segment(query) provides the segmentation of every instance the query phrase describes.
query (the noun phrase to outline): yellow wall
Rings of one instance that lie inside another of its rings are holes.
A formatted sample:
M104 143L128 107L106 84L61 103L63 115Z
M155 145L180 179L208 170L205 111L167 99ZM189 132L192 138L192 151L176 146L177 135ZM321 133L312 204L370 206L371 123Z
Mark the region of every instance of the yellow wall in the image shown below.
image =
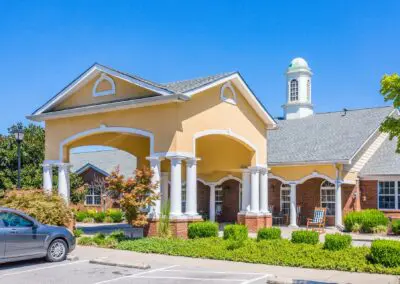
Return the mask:
M147 96L157 95L150 91L132 84L124 80L120 79L110 76L114 81L116 94L103 96L93 97L92 92L93 87L96 81L100 76L100 75L91 80L87 84L71 95L66 99L54 108L53 110L61 110L81 106L93 104L97 104L106 102L115 101L133 98L137 98ZM97 91L109 90L110 83L106 81L102 81L98 86Z
M282 166L275 166L271 167L271 171L274 175L282 178L287 181L295 181L312 174L314 172L325 175L333 179L336 179L336 168L333 164L331 165L304 165Z

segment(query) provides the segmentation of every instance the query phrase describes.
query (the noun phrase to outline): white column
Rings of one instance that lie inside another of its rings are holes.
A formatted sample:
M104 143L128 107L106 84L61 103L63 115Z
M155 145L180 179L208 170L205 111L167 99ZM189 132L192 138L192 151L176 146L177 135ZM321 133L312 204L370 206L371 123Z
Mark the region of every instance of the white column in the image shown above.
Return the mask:
M268 171L267 169L263 169L261 170L260 171L260 212L264 213L268 213Z
M342 219L342 202L341 187L341 183L340 181L336 181L335 200L335 226L338 227L343 228Z
M295 183L291 183L290 186L291 190L290 191L290 222L289 227L297 228L298 227L297 222L296 202L296 185Z
M182 214L182 190L181 171L182 157L172 157L170 158L171 162L171 202L171 208L170 215L173 216L181 216Z
M150 167L153 172L152 180L152 184L156 184L156 188L154 190L155 194L159 194L160 196L160 170L161 172L160 165L160 158L156 157L149 157L147 158L150 162ZM155 199L155 204L151 207L149 217L154 218L158 217L160 214L161 205L161 201L160 198L156 200Z
M252 213L259 213L259 169L260 168L254 167L250 169L251 175L251 203L250 208Z
M58 165L58 189L59 195L63 197L67 203L68 204L69 203L70 195L70 187L69 172L70 164L66 163L61 163L59 164Z
M210 193L209 216L210 221L216 222L215 221L216 214L215 199L215 191L216 184L214 183L210 183L212 184L209 184L210 189Z
M243 212L247 212L250 211L250 202L251 198L250 185L250 172L248 169L244 169L242 173L242 204L241 209Z
M164 206L168 200L168 195L169 177L169 173L167 172L162 172L161 175L161 180L160 184L161 190L161 206Z
M50 164L43 164L43 188L46 193L51 193L52 191L52 165Z
M197 162L196 158L193 158L186 160L186 211L186 215L192 216L196 216L198 215L197 208Z

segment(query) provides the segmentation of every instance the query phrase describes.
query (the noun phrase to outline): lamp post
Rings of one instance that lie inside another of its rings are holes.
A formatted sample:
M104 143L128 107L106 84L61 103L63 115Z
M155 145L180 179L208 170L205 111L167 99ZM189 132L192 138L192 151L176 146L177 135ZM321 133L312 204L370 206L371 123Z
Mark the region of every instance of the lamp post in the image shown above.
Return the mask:
M23 140L24 136L24 132L22 128L23 127L18 127L14 133L16 140L17 144L18 166L18 170L17 185L17 189L20 189L21 187L20 175L21 167L21 144Z

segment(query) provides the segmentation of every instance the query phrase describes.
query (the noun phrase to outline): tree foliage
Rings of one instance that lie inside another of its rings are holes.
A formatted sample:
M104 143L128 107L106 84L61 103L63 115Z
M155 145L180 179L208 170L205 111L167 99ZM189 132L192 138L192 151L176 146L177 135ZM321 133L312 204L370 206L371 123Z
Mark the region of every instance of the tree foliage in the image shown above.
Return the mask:
M393 106L398 109L400 108L400 76L395 73L390 75L385 74L381 80L381 87L380 92L383 96L385 101L393 101ZM395 137L400 137L400 118L391 116L392 117L387 117L385 121L381 125L380 130L389 134L389 138L391 140ZM396 152L400 154L400 139L398 139L397 144L397 148Z
M112 172L110 176L106 178L106 186L108 190L116 192L121 196L120 205L125 214L125 216L129 224L136 226L145 226L147 223L147 207L154 205L159 196L155 191L157 184L152 183L152 179L153 173L151 169L145 167L141 169L136 169L134 178L125 179L125 177L120 173L118 168Z

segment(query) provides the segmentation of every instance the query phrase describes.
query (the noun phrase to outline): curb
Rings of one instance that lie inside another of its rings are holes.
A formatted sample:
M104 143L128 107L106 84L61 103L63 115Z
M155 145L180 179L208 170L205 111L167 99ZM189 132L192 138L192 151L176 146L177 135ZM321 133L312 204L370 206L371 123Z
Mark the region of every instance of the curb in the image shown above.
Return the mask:
M97 264L111 266L127 268L132 268L145 270L151 268L150 264L140 263L133 264L121 262L116 262L104 259L93 259L88 262L92 264Z
M299 282L295 282L292 278L284 278L278 277L274 275L270 275L272 276L267 277L267 279L266 283L269 284L288 284L297 283ZM313 283L313 281L311 281L309 282Z

